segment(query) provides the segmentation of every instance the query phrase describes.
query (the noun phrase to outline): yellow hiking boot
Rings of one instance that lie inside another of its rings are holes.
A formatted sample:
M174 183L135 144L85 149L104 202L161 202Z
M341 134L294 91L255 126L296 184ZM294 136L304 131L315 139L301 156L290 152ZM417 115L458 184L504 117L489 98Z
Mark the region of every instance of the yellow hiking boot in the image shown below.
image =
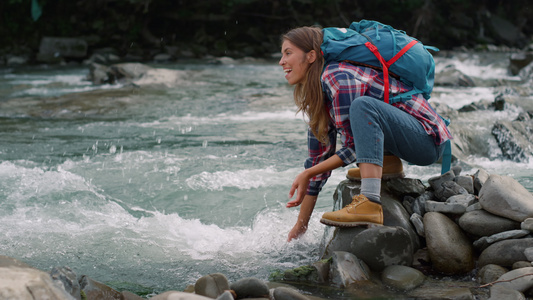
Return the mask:
M402 178L405 176L403 170L403 165L400 159L393 155L385 155L383 159L383 166L382 179ZM351 180L361 180L360 168L352 168L348 170L346 177Z
M383 225L383 212L382 205L372 202L365 196L360 194L353 197L353 201L342 209L332 212L328 212L324 213L320 221L322 223L328 225L340 227L354 227L362 225L371 226L379 226Z

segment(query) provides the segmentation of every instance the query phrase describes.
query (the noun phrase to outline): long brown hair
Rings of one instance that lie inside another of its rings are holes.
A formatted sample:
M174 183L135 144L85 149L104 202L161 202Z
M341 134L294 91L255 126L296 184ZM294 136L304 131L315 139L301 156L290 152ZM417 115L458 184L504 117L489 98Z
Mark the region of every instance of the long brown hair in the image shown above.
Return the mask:
M326 109L323 98L322 86L320 81L323 68L324 62L320 47L323 39L323 34L320 27L312 26L314 27L301 27L293 29L282 36L282 42L287 40L306 53L308 53L313 50L316 52L316 59L309 67L306 73L306 77L302 83L296 83L294 91L294 100L299 112L302 111L309 119L309 127L317 139L323 143L327 143L328 126L330 121L329 114Z

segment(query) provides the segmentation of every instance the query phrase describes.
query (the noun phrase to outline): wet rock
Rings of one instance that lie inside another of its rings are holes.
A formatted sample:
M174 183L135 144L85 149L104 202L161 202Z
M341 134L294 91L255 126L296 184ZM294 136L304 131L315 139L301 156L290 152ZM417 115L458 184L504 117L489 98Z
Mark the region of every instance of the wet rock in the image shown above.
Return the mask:
M410 267L394 265L395 266L389 266L383 270L381 277L384 284L395 289L403 291L411 290L417 287L422 284L425 278L422 272Z
M478 169L474 175L474 186L475 194L478 195L483 185L488 178L490 174L485 170L483 169Z
M196 294L206 296L206 297L215 298L222 294L225 290L229 290L229 283L225 275L219 273L215 273L204 276L200 278L196 281L194 290Z
M462 194L464 195L468 195L468 191L455 182L453 181L447 181L442 183L440 187L434 191L435 196L438 200L442 201L446 201L449 198L453 196Z
M461 214L465 212L467 206L463 204L457 203L440 202L434 201L427 201L426 204L425 210L428 212L438 212L448 214Z
M424 237L425 237L425 234L423 220L422 216L419 215L415 213L413 214L412 214L410 219L416 230L419 236Z
M400 202L393 197L386 186L382 183L381 198L383 207L384 219L384 226L401 227L407 230L412 245L412 249L417 250L420 246L420 242L419 237L410 221L410 216ZM354 236L367 229L366 227L344 228L337 228L327 227L324 236L328 238L320 250L322 259L330 257L334 251L351 251L351 242ZM356 181L344 180L338 185L333 197L334 201L333 210L338 210L351 202L353 196L360 193L360 181ZM333 233L329 232L333 229Z
M348 252L341 251L337 251L333 253L331 265L330 278L333 285L340 287L345 287L355 282L368 280L370 277L370 271L363 261L359 259L354 255Z
M489 245L499 241L510 239L514 239L523 237L529 234L529 231L523 230L510 230L512 231L508 231L495 234L490 236L486 236L474 241L473 246L479 249L484 249L489 246Z
M269 293L269 289L265 282L261 280L256 278L251 277L249 278L244 278L232 283L229 288L236 293L238 299L245 298L255 298L253 297L259 298L263 297L268 298Z
M533 231L533 218L526 218L520 225L521 229L532 231Z
M514 263L513 262L512 268L513 270L516 269L522 268L531 267L533 266L531 261L519 261Z
M471 87L475 86L474 81L469 76L458 70L452 65L448 65L439 72L435 77L435 86L454 86Z
M57 37L43 37L40 42L39 51L36 57L37 61L41 62L50 63L54 63L59 61L63 58L79 58L77 59L85 58L87 55L88 44L85 40L77 38Z
M513 220L492 214L484 210L475 210L473 211L467 212L460 217L458 221L459 226L466 232L472 235L480 237L483 236L490 236L501 232L518 229L520 228L520 223Z
M507 288L512 290L516 290L522 292L526 291L533 287L533 267L526 268L522 268L510 271L506 273L499 277L497 281L502 281L500 282L496 282L493 286L499 286Z
M521 238L523 239L505 240L501 241L493 244L486 248L480 255L478 261L479 268L488 264L494 264L499 265L505 267L511 267L515 262L527 260L527 259L524 253L525 249L528 248L533 247L533 238Z
M81 300L80 289L80 285L77 279L77 275L68 267L56 267L51 270L50 275L53 281L58 285L62 286L62 288L76 299Z
M414 251L411 244L409 234L403 227L397 227L384 226L370 228L356 235L352 240L350 252L366 263L372 270L379 271L383 270L385 267L393 265L411 265L413 260L413 255Z
M413 213L417 213L418 215L422 216L426 213L425 206L426 201L435 199L434 198L434 193L430 191L426 191L421 195L414 200L412 208L413 212Z
M426 188L421 180L417 179L407 178L397 178L382 182L385 183L386 187L390 194L397 198L401 198L404 196L409 195L415 197L419 196L425 192Z
M490 289L490 298L487 300L499 300L503 299L508 300L526 300L524 294L518 291L508 288L501 286L492 286Z
M483 186L480 192L479 201L484 209L491 213L517 221L521 222L528 218L533 216L533 195L512 177L492 174Z
M484 266L478 271L477 277L477 281L481 284L486 284L491 283L497 281L499 277L508 272L509 271L505 268L501 266L493 264L489 264Z
M473 250L470 242L457 224L441 213L429 212L424 217L424 225L427 245L434 269L445 274L459 274L466 273L472 270L474 266Z
M56 285L48 273L30 267L26 267L25 264L14 259L8 259L2 256L0 266L0 299L45 299L68 300L76 299L60 287Z
M522 135L513 128L513 124L508 122L498 122L494 124L491 133L495 138L502 152L503 157L510 160L517 162L525 162L530 154L527 147L530 143L530 142L524 139Z
M455 173L451 170L441 175L440 175L432 177L428 179L428 184L434 189L432 190L437 190L441 188L441 186L444 182L451 181L455 178Z
M286 281L299 282L307 282L322 283L327 281L323 279L328 278L328 274L319 274L319 266L321 272L325 271L322 265L317 262L317 265L307 266L303 266L293 269L286 270L283 275L282 279ZM329 273L329 264L325 263L327 270Z
M224 292L217 297L216 300L233 300L235 299L233 293L232 295L231 291L228 290Z
M454 179L455 182L462 187L470 194L474 194L474 180L472 176L461 176L457 175Z
M303 295L296 290L292 288L284 287L278 287L274 289L273 294L275 300L308 300L309 298Z
M87 299L116 299L118 300L123 299L121 293L108 286L104 284L94 280L85 275L83 275L79 280L81 291L86 295Z
M153 300L211 300L214 298L211 298L199 295L184 292L174 291L168 291L150 298L148 299Z

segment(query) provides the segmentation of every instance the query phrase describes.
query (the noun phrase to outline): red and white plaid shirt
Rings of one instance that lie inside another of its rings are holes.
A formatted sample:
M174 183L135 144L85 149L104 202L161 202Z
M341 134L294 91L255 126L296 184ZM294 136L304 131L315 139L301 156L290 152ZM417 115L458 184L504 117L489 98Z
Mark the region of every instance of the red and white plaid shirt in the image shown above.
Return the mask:
M326 96L324 100L329 111L331 121L328 134L329 138L329 144L321 144L308 129L308 143L309 157L304 164L307 169L329 158L334 154L338 155L346 165L355 162L355 153L354 142L351 130L349 116L349 110L352 100L362 96L368 96L378 99L383 99L384 95L383 73L368 67L357 66L347 63L339 63L335 62L327 65L322 75L322 87ZM439 145L452 138L450 133L444 121L435 111L421 94L413 94L410 100L397 102L392 105L408 113L417 119L422 125L427 133L434 138L435 144ZM311 195L317 195L332 173L328 172L316 176L311 179L307 193ZM411 90L411 87L393 78L389 78L390 92L391 97ZM342 144L340 149L336 150L337 133L339 134Z

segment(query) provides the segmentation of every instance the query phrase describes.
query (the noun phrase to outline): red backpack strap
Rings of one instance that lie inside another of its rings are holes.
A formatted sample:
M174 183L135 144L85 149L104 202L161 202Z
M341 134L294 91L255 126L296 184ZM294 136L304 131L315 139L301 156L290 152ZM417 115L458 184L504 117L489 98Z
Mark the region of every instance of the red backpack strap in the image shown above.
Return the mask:
M376 57L382 66L384 81L384 101L389 104L389 75L388 68L400 58L404 54L419 41L413 39L410 43L405 46L392 58L386 62L379 52L378 48L370 42L366 42L365 45Z

